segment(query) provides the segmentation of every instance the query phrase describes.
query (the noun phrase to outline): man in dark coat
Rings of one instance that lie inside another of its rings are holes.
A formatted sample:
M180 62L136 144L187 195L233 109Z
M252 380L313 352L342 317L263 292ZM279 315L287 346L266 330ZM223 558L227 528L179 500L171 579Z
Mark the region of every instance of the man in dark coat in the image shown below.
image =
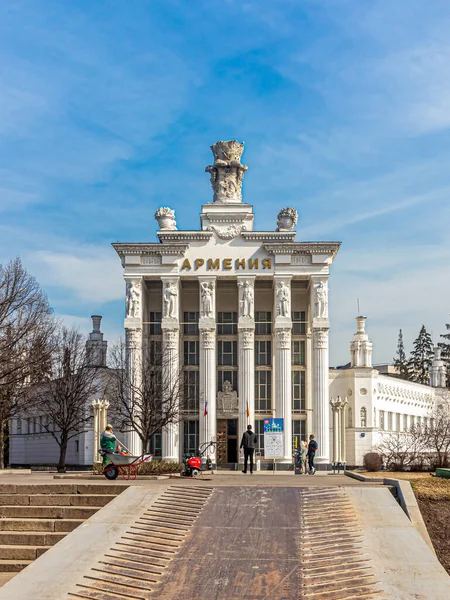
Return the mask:
M252 430L252 425L247 425L247 432L244 432L240 446L240 450L244 449L244 470L242 471L245 475L247 472L248 461L250 458L250 474L253 474L253 460L254 452L257 446L257 436Z

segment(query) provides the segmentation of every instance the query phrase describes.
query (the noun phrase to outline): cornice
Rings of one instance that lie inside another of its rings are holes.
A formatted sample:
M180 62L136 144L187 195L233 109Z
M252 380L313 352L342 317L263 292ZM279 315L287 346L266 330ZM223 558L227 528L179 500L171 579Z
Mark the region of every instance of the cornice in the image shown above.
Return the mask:
M289 254L293 255L306 254L310 255L313 254L317 254L332 255L333 259L334 259L340 247L341 243L339 242L299 242L301 243L278 244L274 244L268 243L264 244L264 248L269 252L273 254Z
M250 241L274 242L285 243L291 243L295 240L296 233L295 231L291 232L258 232L253 231L251 232L242 232L242 237Z
M213 233L208 231L158 231L157 234L160 240L163 244L170 243L179 242L202 241L207 241L212 237Z
M189 247L189 244L177 243L168 244L154 243L113 243L112 245L120 257L124 257L126 255L156 255L160 256L165 255L184 255Z

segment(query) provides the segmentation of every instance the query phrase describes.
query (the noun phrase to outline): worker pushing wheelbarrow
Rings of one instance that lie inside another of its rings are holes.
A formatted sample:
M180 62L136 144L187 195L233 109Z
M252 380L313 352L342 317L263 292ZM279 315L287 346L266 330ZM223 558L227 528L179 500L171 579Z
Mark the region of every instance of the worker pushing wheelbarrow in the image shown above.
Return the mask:
M99 451L103 458L103 473L108 480L115 480L120 475L125 480L135 480L137 475L138 467L143 463L153 462L153 454L143 454L139 456L133 456L126 446L115 437L112 425L108 424L101 435L100 442L101 447Z

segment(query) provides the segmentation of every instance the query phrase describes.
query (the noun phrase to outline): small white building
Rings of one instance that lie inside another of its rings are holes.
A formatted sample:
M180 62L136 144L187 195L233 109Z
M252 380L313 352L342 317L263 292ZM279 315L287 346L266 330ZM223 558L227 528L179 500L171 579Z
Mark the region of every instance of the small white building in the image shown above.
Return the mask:
M346 435L346 458L348 466L362 466L364 454L372 450L380 442L383 435L392 432L404 432L413 424L425 424L435 405L449 400L449 390L445 387L446 379L446 371L439 348L435 348L435 355L430 373L430 386L402 380L397 376L394 368L383 365L379 370L372 366L372 344L365 329L366 317L360 316L356 318L357 330L350 345L351 362L345 367L330 370L330 398L347 398L345 417Z
M27 467L31 466L35 468L56 466L59 458L59 447L53 436L45 429L46 415L37 412L22 415L18 418L11 419L9 435L9 466L14 467ZM97 392L99 397L103 397L107 374L106 364L107 352L107 343L101 330L101 316L92 316L93 328L86 343L87 358L92 365L100 368L98 375L100 383ZM95 448L93 426L86 427L86 431L72 438L68 443L66 462L67 467L87 468L92 465ZM93 397L92 401L98 399Z

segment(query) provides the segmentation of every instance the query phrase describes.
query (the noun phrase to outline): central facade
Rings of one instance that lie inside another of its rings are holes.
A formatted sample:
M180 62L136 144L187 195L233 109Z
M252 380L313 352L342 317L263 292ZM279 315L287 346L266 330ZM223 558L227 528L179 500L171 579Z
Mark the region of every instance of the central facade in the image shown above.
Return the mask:
M330 463L328 369L328 277L340 243L329 242L295 242L296 209L286 208L280 211L273 231L254 231L253 206L242 201L242 183L247 167L240 162L244 146L235 141L217 142L212 148L215 162L206 168L211 180L213 200L201 207L199 231L178 231L173 210L161 207L155 214L159 226L157 243L113 244L123 264L127 294L125 328L131 368L145 347L161 347L164 357L163 368L181 381L182 395L180 423L168 426L153 441L155 454L167 460L179 461L185 453L196 451L198 445L211 440L221 440L215 460L221 463L235 463L239 460L238 445L243 432L250 423L258 435L260 448L263 452L263 420L268 417L284 418L284 460L291 463L293 448L310 433L314 433L319 445L315 463L325 465ZM140 453L140 439L131 434L129 446L133 453Z

